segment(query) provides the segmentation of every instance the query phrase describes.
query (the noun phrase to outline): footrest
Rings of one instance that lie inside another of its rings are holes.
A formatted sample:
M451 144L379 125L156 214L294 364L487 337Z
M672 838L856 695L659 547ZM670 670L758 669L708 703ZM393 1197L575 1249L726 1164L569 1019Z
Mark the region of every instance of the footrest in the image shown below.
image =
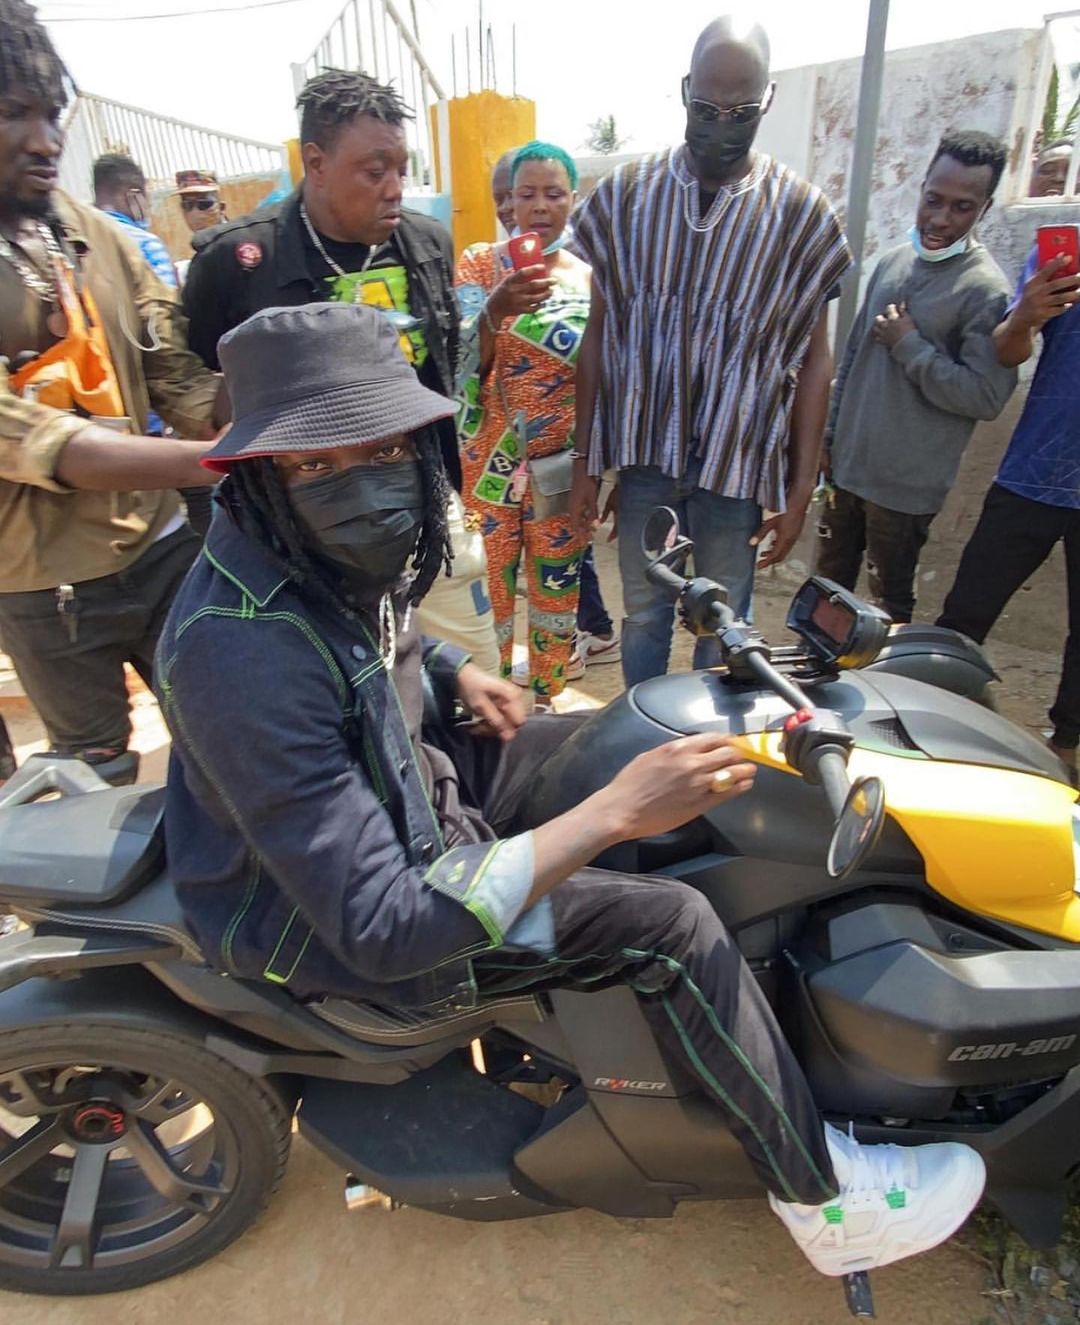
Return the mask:
M857 1318L870 1319L876 1318L869 1276L866 1270L845 1275L843 1281L846 1303L851 1314Z
M298 1117L300 1132L344 1168L405 1205L445 1205L449 1199L468 1201L513 1195L511 1173L514 1154L537 1131L545 1111L541 1106L480 1076L461 1055L455 1054L397 1084L386 1086L307 1078Z

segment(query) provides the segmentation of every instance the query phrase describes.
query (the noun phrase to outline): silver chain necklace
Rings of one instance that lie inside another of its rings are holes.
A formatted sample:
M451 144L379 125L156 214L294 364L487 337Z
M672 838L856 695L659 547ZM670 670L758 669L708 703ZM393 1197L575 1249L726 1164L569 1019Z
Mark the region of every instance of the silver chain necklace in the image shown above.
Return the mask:
M54 280L44 276L18 252L15 246L4 236L0 234L0 257L9 262L19 276L24 285L44 303L54 305L58 304L58 291ZM63 252L50 228L39 220L36 224L36 230L50 258L63 258Z
M392 597L387 592L380 600L378 611L379 641L379 651L387 671L393 670L396 659L397 637L397 622Z
M308 235L316 249L329 268L339 277L347 278L350 274L346 271L330 256L310 220L304 203L301 199L299 207L300 214ZM368 269L378 246L370 246L368 253L360 269L362 273Z

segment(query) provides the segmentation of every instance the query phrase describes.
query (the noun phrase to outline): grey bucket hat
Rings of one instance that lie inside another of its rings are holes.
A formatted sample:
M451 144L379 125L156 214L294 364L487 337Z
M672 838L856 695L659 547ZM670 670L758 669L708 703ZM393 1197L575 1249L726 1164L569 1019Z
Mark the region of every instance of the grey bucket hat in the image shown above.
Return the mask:
M374 441L413 430L456 413L456 403L422 385L402 353L397 332L384 313L365 305L321 303L261 310L220 339L218 352L232 404L233 424L201 461L209 469L225 472L238 460L292 451L316 451Z

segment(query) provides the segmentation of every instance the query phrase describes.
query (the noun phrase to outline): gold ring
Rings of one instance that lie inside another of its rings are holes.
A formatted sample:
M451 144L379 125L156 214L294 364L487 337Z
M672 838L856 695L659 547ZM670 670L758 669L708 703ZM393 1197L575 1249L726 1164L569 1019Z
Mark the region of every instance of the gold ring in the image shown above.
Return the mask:
M732 775L726 770L721 770L715 771L712 776L710 786L710 790L715 794L720 794L727 790L733 783Z

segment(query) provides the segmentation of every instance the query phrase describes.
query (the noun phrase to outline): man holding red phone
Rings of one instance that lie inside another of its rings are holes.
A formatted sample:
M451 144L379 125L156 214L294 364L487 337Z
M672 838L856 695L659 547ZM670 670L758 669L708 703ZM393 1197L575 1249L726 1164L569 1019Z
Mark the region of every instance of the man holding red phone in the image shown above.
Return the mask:
M1049 714L1053 730L1048 744L1076 776L1076 753L1080 738L1080 400L1077 385L1080 380L1080 281L1076 263L1065 253L1041 264L1039 244L1030 255L1010 309L993 334L995 352L1002 365L1015 366L1032 357L1036 336L1042 332L1042 350L1025 407L964 554L938 624L953 628L982 643L1015 591L1040 567L1060 540L1064 545L1067 571L1069 630L1058 693Z

